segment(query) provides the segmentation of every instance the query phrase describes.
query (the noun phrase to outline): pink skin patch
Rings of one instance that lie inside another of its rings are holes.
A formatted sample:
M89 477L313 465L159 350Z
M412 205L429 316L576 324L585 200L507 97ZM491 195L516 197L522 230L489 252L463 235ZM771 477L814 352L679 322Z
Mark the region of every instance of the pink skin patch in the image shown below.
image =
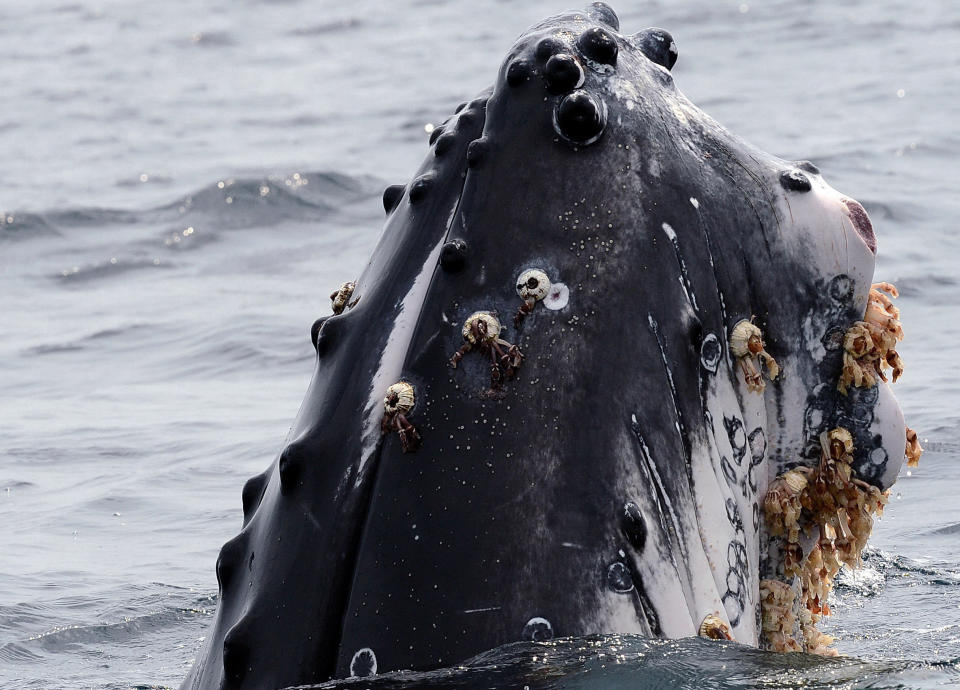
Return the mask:
M877 243L872 224L864 207L858 202L852 199L846 198L843 201L846 207L848 215L855 230L873 254L876 254L877 248Z

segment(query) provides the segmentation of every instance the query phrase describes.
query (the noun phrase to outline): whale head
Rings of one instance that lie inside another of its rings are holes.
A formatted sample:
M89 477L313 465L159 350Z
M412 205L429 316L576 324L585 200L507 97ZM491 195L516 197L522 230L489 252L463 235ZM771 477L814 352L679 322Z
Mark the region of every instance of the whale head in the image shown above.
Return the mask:
M367 267L336 301L338 313L315 323L316 370L286 445L265 472L243 487L243 530L224 546L217 563L220 599L214 628L184 688L278 687L387 670L441 667L507 642L615 631L669 637L695 635L708 616L740 643L759 643L759 583L768 567L760 506L769 481L791 467L816 463L821 432L839 425L851 430L857 476L884 489L894 481L904 455L903 418L886 384L838 390L846 331L865 316L878 243L863 206L831 188L812 163L782 160L745 144L682 96L670 72L679 54L671 34L659 28L624 34L612 9L598 3L543 20L519 37L502 62L495 83L432 132L426 160L410 181L385 191L386 226ZM753 371L733 344L747 323L759 333L777 376L757 357Z

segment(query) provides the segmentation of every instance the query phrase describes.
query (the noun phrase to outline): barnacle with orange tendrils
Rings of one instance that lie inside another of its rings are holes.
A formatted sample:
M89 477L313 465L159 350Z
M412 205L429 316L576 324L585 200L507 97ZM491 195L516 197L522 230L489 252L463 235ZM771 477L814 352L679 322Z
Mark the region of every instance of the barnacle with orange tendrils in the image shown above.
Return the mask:
M737 323L734 327L730 337L730 351L736 357L740 364L748 390L761 393L766 387L757 360L761 360L766 366L770 380L775 379L779 373L779 366L773 357L766 351L761 330L750 321L744 319Z

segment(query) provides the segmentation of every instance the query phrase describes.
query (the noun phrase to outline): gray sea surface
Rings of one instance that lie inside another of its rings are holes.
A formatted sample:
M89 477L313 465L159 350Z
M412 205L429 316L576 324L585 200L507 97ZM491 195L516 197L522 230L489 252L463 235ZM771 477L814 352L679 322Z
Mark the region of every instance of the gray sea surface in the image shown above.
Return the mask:
M329 309L329 291L360 273L384 222L379 192L388 183L406 182L428 150L426 129L492 82L509 46L528 24L567 8L563 0L475 1L133 0L0 0L0 630L0 686L7 688L177 687L199 650L218 602L214 565L219 546L241 528L241 485L274 460L314 368L309 326ZM960 323L958 162L960 145L960 3L820 0L614 2L624 33L659 25L672 31L680 50L675 83L692 100L744 139L787 159L811 159L834 187L864 203L873 220L880 244L876 278L897 283L907 336L901 349L908 371L894 390L927 449L919 468L902 473L861 572L843 574L826 631L839 635L840 661L767 654L734 645L610 636L506 647L456 669L340 684L345 687L643 688L648 687L960 687L960 406L956 370Z

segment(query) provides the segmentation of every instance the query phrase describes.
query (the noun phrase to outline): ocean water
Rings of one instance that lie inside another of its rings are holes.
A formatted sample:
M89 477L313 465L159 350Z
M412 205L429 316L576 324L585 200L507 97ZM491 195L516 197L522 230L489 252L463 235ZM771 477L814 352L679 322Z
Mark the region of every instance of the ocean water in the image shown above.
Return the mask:
M240 488L276 456L312 373L311 323L329 310L329 291L362 269L384 221L379 193L386 184L406 181L427 151L425 130L491 82L505 53L524 27L568 6L553 0L392 1L224 0L122 1L0 0L0 525L0 686L6 688L177 687L197 654L218 602L214 563L219 548L241 525ZM960 148L960 5L952 1L663 1L613 3L625 33L656 25L671 30L679 46L676 83L693 101L748 141L788 159L811 159L833 186L865 204L875 224L880 244L877 277L899 285L907 338L901 349L908 371L895 389L910 425L919 430L927 451L919 467L901 476L861 571L843 575L826 631L840 636L840 661L766 654L734 645L690 640L664 642L617 636L507 646L452 669L335 684L339 687L637 688L642 687L960 687L960 402L953 367L960 337L960 247L957 163Z

